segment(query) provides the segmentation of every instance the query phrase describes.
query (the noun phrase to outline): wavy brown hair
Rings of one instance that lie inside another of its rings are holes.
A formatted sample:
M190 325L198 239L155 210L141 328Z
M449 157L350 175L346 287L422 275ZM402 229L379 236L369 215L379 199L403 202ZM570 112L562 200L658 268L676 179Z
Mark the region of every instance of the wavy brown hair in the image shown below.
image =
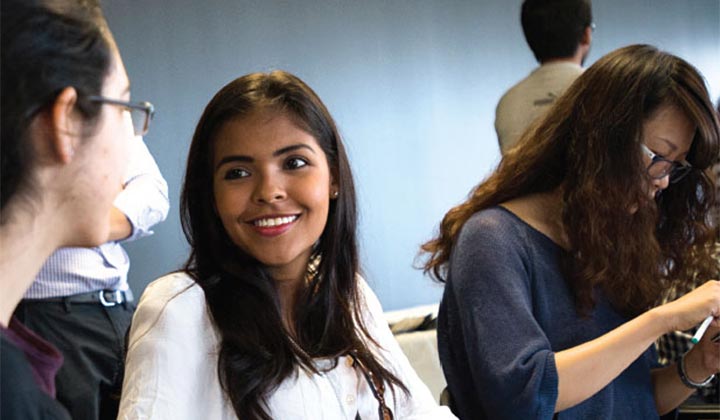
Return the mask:
M595 305L594 290L599 287L619 311L629 316L636 315L653 306L672 279L679 283L690 282L694 276L709 278L717 274L717 262L710 256L710 247L717 237L708 222L708 212L715 200L714 181L705 171L718 159L720 131L704 80L698 71L686 61L647 45L634 45L619 49L601 58L578 78L547 114L525 132L517 146L507 153L493 174L473 189L465 202L451 209L442 220L438 236L421 247L429 255L423 268L441 282L447 281L449 260L461 228L474 213L521 196L562 189L562 220L571 248L562 262L569 285L574 294L578 313L587 314ZM683 179L662 191L652 203L646 192L647 169L640 146L643 125L661 106L668 104L677 105L697 127L687 159L695 169Z
M181 199L181 220L184 232L191 246L191 253L184 269L204 291L210 315L221 336L217 370L221 385L237 416L242 419L271 419L267 405L268 396L299 367L317 373L312 358L335 358L352 353L372 374L391 389L408 390L368 347L372 343L377 344L363 323L363 302L358 283L358 270L356 196L350 165L339 133L329 112L314 91L294 75L281 71L268 73L253 73L234 80L221 89L208 104L196 128L190 148ZM244 117L261 109L288 115L297 125L315 138L326 156L330 170L339 187L339 196L330 202L327 224L314 248L311 261L318 261L316 273L292 309L299 349L293 344L282 321L280 303L274 281L261 263L232 242L215 210L213 187L213 153L216 135L226 122Z

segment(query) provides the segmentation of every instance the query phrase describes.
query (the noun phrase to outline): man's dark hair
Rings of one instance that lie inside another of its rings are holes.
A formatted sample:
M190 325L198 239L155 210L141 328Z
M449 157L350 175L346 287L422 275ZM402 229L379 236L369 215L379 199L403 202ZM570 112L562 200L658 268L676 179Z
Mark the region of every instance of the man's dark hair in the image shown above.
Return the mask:
M572 56L576 51L584 35L584 31L592 23L591 0L525 0L522 6L521 21L525 37L534 55L540 63L555 58L562 58Z
M78 94L76 108L88 123L93 123L99 114L100 105L89 100L89 96L100 94L105 79L109 73L112 59L111 48L108 38L104 33L106 25L97 0L3 0L0 9L1 46L0 63L0 107L2 111L0 119L0 177L2 181L0 192L0 209L4 210L11 198L31 192L33 183L32 170L35 155L26 136L32 121L36 115L51 106L60 92L67 87L74 87ZM0 223L6 221L0 217Z

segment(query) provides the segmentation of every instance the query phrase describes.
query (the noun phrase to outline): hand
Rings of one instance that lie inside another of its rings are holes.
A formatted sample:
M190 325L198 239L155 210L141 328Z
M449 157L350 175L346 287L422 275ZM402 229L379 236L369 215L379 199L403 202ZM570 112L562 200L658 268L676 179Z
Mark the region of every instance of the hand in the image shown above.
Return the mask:
M720 327L720 293L720 282L715 280L710 280L691 292L674 301L668 303L656 308L659 313L666 324L666 328L665 332L689 330L697 325L710 315L714 315L715 318L710 325L717 328ZM708 331L705 336L709 335Z
M692 348L685 357L685 363L686 373L689 379L694 382L700 383L713 374L720 373L720 342L713 341L713 338L720 333L720 328L710 327L705 333L701 341Z

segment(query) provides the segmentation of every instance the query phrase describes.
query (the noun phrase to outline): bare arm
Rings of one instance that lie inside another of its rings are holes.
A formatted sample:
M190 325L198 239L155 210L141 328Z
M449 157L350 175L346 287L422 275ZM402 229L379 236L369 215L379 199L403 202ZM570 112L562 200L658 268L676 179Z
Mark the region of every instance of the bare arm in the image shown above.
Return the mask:
M674 330L687 330L700 322L710 314L720 316L720 281L709 281L694 291L679 299L651 310L596 339L564 351L558 352L555 356L559 380L556 412L572 407L590 397L612 381L635 360L661 335ZM656 404L658 408L667 411L673 409L689 395L677 376L676 372L668 368L659 370L653 376L655 387ZM699 380L715 373L706 367L699 369L695 357L700 357L700 353L688 359L688 372ZM716 318L712 325L720 327L720 321Z
M125 214L115 207L112 207L110 214L110 231L108 241L117 241L122 240L130 236L132 232L132 227L130 223Z
M648 348L664 331L661 325L661 319L657 311L652 310L645 313L598 338L575 347L556 353L555 357L558 374L558 398L555 410L558 412L576 405L589 398L608 384L618 376Z

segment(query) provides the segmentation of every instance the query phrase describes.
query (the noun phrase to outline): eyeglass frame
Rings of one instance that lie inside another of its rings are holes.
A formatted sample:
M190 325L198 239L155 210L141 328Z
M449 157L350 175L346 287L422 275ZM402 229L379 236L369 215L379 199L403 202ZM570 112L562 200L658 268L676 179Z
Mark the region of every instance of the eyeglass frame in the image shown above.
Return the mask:
M149 102L144 101L136 102L126 101L94 95L92 96L88 96L87 99L93 102L125 107L131 110L135 110L142 111L144 116L143 125L139 131L134 122L133 124L133 128L135 136L143 136L148 132L150 123L154 117L155 109L153 105ZM131 113L131 119L132 117L132 111Z
M647 172L650 177L654 179L661 179L668 176L671 183L676 183L686 176L694 167L685 159L681 161L674 161L666 158L652 151L648 146L641 142L640 144L644 153L651 159L651 163L647 167ZM650 168L654 165L661 162L664 162L670 164L669 169L665 171L664 170L660 176L655 176L650 173ZM675 177L672 176L675 172Z

